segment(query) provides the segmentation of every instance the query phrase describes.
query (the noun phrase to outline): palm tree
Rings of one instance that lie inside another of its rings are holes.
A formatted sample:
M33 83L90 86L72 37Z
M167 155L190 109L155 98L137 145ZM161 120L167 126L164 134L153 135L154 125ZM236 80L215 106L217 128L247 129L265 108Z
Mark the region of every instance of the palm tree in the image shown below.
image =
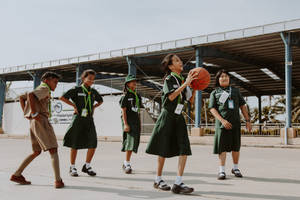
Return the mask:
M267 122L272 123L276 123L281 122L275 118L280 113L274 109L273 108L272 106L266 106L262 108L261 119L261 121L262 123ZM255 108L250 111L251 115L251 122L254 123L259 122L259 112L258 108Z
M298 96L294 97L292 97L292 123L300 123L300 97ZM281 95L275 98L275 102L274 109L280 114L285 114L286 110L285 108L286 100L285 96L283 95Z

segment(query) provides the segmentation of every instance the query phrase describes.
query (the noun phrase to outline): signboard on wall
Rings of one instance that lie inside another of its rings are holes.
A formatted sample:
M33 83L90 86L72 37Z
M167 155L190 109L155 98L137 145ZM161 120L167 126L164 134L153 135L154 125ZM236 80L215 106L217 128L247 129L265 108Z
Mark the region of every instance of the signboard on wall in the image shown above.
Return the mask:
M58 100L52 100L51 102L51 106L52 116L50 120L50 123L53 124L69 124L72 122L73 112L74 114L74 109L70 106Z

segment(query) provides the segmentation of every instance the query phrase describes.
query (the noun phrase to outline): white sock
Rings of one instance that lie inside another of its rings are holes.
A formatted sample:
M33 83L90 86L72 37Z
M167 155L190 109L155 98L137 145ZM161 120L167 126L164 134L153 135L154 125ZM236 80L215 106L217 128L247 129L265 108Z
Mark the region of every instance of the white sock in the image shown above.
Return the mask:
M75 164L70 166L72 170L73 169L75 168L75 167Z
M176 176L175 184L178 185L180 185L182 182L182 176Z
M220 173L223 172L225 173L225 166L219 166L219 171Z
M90 166L90 163L85 163L87 170Z
M125 159L124 164L126 166L130 165L130 161L126 161Z
M156 176L155 182L158 183L162 180L161 176Z
M233 167L234 171L236 169L238 169L238 164L234 164Z

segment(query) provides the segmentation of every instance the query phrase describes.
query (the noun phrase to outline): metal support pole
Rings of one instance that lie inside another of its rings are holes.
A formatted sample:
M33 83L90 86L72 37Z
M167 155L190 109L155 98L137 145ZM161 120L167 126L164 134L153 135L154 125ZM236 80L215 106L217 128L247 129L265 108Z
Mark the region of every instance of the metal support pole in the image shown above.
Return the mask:
M41 75L38 71L37 73L35 73L33 78L34 86L33 85L34 89L40 85L41 83Z
M128 65L128 75L132 75L136 76L136 67L134 61L133 62L132 58L126 57L126 58Z
M195 126L196 128L200 128L201 124L201 116L202 100L202 91L198 91L200 90L196 91L195 102ZM202 67L203 63L202 52L200 48L196 48L196 67Z
M6 81L2 79L0 79L0 134L3 133L3 125L2 127L3 123L2 123L3 121L3 110L5 101L6 89Z
M258 112L259 126L259 130L260 136L262 133L262 129L261 125L262 121L262 106L261 108L262 105L261 96L256 97L258 98Z
M206 99L204 99L203 103L204 101L204 106L205 120L205 126L207 129L208 125L208 119L207 116L208 118L207 114L207 110L206 105L207 105L206 103Z
M187 105L188 107L188 122L190 128L191 120L191 104L189 101Z
M33 73L29 71L27 73L32 77L33 81L33 89L34 89L40 85L41 83L41 79L42 73L41 71L37 71Z
M83 66L81 65L77 65L76 68L76 86L80 86L81 82L81 75L83 71Z
M292 104L291 106L292 100L292 56L291 39L291 33L282 33L280 34L285 46L285 82L286 102L286 117L285 136L285 145L289 144L288 143L288 128L291 128L291 122L292 114L291 109L292 111Z

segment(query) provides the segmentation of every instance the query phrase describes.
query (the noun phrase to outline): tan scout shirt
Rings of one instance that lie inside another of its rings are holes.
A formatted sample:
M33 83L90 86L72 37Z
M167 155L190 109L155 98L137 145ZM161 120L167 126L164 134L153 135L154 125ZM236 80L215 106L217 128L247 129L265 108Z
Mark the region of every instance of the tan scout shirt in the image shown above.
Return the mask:
M49 89L45 86L38 86L33 92L33 94L37 97L38 101L36 105L35 106L35 110L40 114L46 117L49 117L49 106L50 94ZM28 93L26 93L20 97L26 100L26 102L24 110L24 116L29 119L31 118L31 109L28 100Z

